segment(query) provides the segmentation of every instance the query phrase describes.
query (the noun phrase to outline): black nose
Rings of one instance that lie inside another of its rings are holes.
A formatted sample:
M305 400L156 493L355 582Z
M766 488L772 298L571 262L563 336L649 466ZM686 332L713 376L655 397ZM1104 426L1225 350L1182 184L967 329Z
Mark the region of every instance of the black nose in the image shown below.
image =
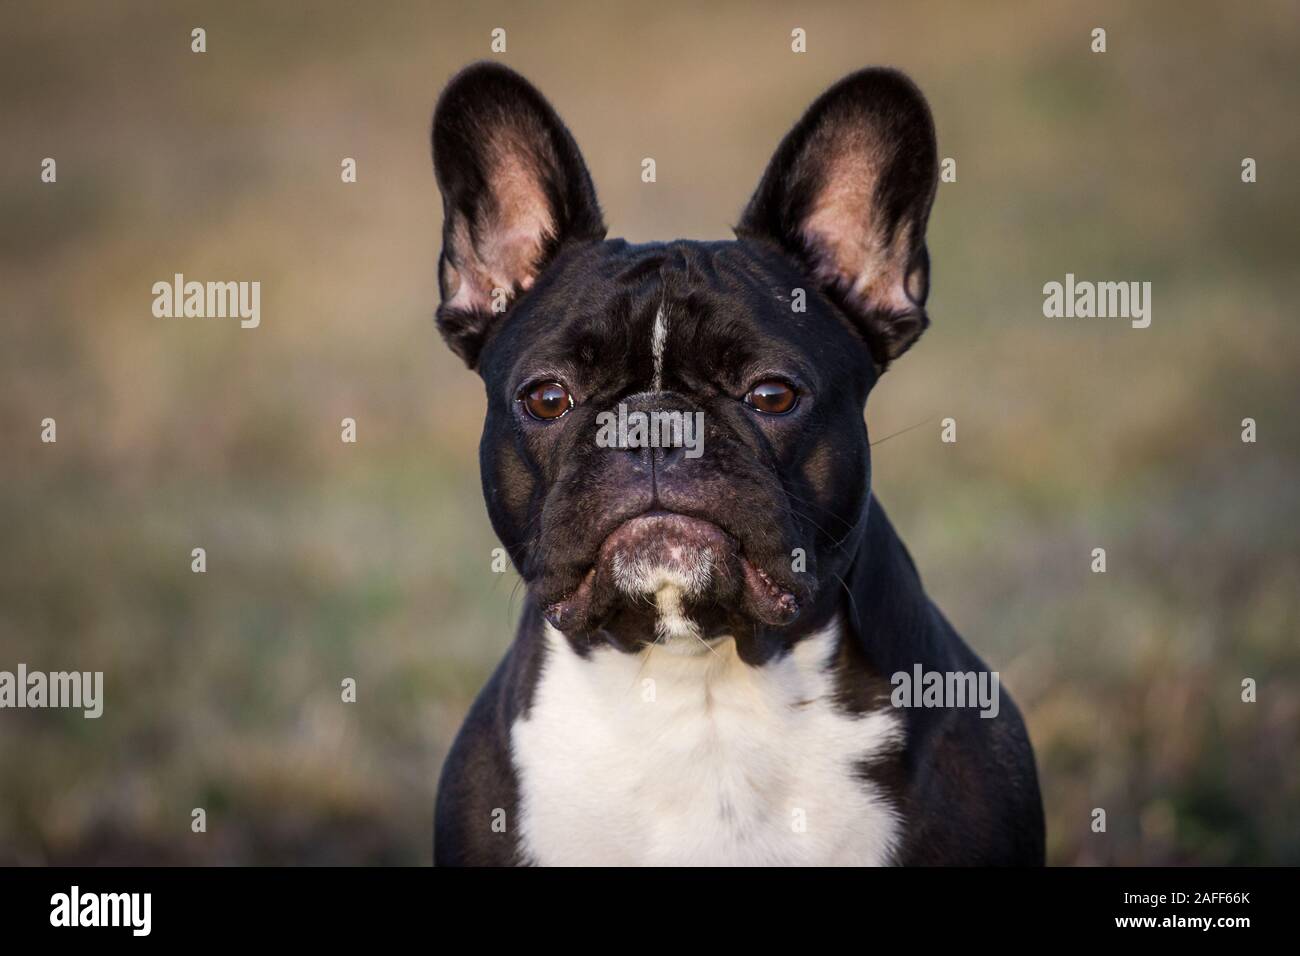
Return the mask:
M703 422L700 410L679 395L669 392L644 392L624 398L610 410L609 421L617 425L617 442L612 446L635 460L638 469L650 476L657 477L679 467L683 461L700 456L703 450Z
M656 473L662 473L670 469L685 457L683 447L671 447L665 448L661 447L651 450L652 465Z

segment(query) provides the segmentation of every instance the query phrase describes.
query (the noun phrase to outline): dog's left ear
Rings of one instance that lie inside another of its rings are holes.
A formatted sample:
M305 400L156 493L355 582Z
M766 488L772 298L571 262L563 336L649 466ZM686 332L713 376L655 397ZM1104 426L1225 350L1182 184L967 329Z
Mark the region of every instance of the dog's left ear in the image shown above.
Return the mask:
M437 315L438 326L449 346L474 369L482 346L512 301L531 287L538 275L565 243L601 240L606 230L587 167L571 134L542 94L518 73L498 64L483 61L465 69L451 80L436 106L432 127L433 160L444 207L443 247L438 269L442 302Z
M929 265L924 233L937 185L937 151L933 120L922 94L908 78L893 69L872 68L851 74L823 94L781 142L735 230L741 238L769 238L798 259L865 337L876 365L882 369L910 347L930 323L924 308L929 286Z

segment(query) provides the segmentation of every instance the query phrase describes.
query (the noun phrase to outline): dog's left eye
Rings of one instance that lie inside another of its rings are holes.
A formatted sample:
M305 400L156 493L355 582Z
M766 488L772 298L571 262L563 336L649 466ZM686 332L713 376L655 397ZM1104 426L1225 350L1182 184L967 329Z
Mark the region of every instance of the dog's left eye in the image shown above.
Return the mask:
M743 400L751 407L761 412L774 415L785 414L793 409L797 401L797 394L794 388L787 383L776 379L762 381L754 386Z
M525 388L519 399L530 416L535 419L544 421L557 419L569 411L574 404L571 395L563 386L556 382L542 382Z

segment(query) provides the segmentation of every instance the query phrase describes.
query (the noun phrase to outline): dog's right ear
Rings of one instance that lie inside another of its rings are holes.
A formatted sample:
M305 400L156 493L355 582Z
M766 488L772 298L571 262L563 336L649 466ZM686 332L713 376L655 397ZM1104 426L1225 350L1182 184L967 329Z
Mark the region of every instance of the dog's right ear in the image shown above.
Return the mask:
M590 176L572 136L543 96L518 73L497 64L480 62L455 75L441 96L434 113L432 132L433 162L444 205L443 247L439 264L440 305L436 322L448 345L474 369L486 338L516 297L530 288L541 271L565 243L602 240L606 230Z

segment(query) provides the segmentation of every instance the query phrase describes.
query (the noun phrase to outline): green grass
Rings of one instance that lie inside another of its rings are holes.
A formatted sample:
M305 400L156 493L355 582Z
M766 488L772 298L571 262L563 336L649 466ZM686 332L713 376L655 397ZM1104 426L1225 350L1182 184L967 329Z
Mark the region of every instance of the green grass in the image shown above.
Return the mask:
M942 154L959 159L959 182L941 186L931 230L934 327L882 382L867 414L874 437L936 418L875 448L876 489L915 556L931 594L1020 702L1038 752L1053 863L1300 863L1300 502L1293 223L1298 96L1294 6L1113 5L831 6L794 15L780 5L684 5L672 15L631 20L611 9L395 6L374 17L349 4L226 4L199 12L162 5L30 4L0 39L0 111L7 147L0 159L0 447L0 667L104 669L106 712L98 722L51 710L0 715L0 862L427 862L435 777L466 708L512 636L519 603L514 576L487 573L494 545L476 475L482 387L438 342L432 323L440 213L427 156L427 123L436 91L455 68L486 53L489 28L508 26L511 62L553 96L587 154L615 235L724 237L772 148L802 107L840 74L869 62L901 65L916 77L934 104ZM152 319L150 284L175 273L263 282L262 328ZM1041 285L1065 275L1154 282L1153 325L1043 319ZM661 178L651 195L635 175L642 155L656 156ZM810 31L806 57L785 53L793 17ZM187 52L196 17L209 28L209 53ZM1111 52L1087 53L1088 30L1107 26ZM939 443L937 418L958 418L958 444ZM38 183L39 159L58 158L58 185ZM1260 160L1260 182L1239 182L1243 155ZM358 158L358 184L339 183L341 157ZM358 419L360 443L339 442L341 417ZM58 419L57 445L37 441L43 417ZM1259 421L1257 444L1239 442L1244 416ZM207 809L208 833L190 833L190 810ZM208 573L190 573L194 546L208 549ZM1242 677L1258 680L1258 703L1240 702ZM1107 574L1087 571L1096 546L1107 548ZM1091 808L1107 809L1108 833L1091 833ZM357 703L340 701L342 678L358 680Z

